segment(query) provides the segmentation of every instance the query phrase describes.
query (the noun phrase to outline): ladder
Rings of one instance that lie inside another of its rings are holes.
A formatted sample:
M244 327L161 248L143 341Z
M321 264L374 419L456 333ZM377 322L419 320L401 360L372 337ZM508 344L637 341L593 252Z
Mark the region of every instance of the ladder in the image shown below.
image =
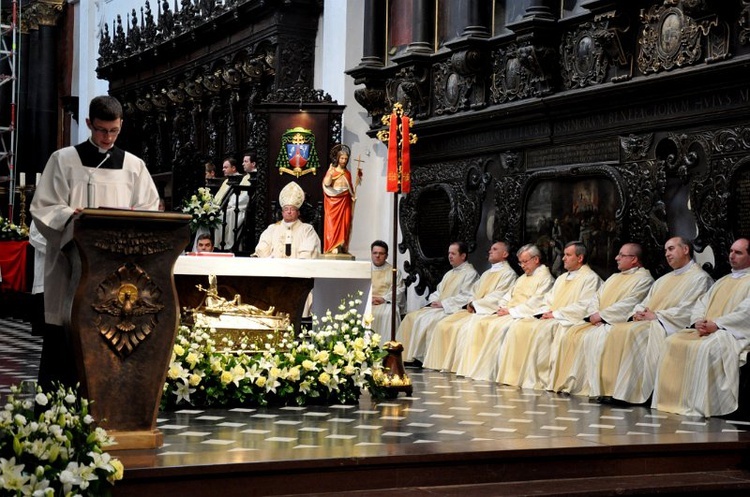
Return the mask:
M18 34L18 0L13 0L9 19L0 19L0 86L11 85L10 97L9 122L0 122L0 176L6 169L8 172L7 179L9 183L8 192L8 208L7 219L13 221L16 186L17 181L15 163L15 154L17 146L16 131L16 110L18 94L17 66ZM25 186L25 181L21 181L19 186Z

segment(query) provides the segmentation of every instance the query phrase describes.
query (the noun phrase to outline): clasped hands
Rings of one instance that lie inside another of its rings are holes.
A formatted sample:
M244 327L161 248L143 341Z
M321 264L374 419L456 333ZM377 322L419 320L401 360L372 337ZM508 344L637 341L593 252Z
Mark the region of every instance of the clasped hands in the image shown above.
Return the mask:
M715 322L704 319L697 320L694 327L698 332L699 336L703 337L711 334L715 332L719 329L718 325Z
M658 319L655 313L647 308L642 311L637 311L633 316L633 321L648 321Z

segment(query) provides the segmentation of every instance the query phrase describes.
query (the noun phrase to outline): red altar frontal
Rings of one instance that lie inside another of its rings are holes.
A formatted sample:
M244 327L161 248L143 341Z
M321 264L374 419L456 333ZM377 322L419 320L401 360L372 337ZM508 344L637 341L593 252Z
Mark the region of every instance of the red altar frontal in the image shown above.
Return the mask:
M28 241L24 240L20 241L0 241L0 276L3 280L0 284L0 290L4 292L9 291L23 292L28 290L29 278L27 274L27 262L30 250L30 245Z

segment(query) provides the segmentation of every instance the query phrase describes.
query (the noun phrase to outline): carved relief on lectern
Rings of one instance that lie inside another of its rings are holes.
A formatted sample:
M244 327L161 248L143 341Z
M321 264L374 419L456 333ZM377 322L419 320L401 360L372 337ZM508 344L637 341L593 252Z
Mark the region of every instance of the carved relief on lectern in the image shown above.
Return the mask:
M168 234L150 233L145 234L135 229L127 229L123 230L103 230L94 245L98 249L117 254L138 255L147 255L160 253L171 250L175 247L167 235Z
M158 321L158 316L165 306L162 296L162 291L142 268L135 264L128 262L121 266L113 273L109 275L98 285L95 298L91 305L97 313L94 324L102 336L118 355L125 357L134 351L143 340L150 335Z

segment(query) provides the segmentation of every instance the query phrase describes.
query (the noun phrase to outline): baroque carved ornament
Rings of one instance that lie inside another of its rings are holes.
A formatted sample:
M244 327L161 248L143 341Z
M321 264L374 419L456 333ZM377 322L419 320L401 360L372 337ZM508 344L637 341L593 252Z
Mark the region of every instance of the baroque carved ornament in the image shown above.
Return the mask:
M566 89L581 88L605 82L611 67L626 68L626 73L612 77L612 81L619 81L629 79L632 75L632 56L626 55L621 38L623 31L611 25L613 12L608 15L597 16L595 22L587 22L564 34L560 47L562 83Z
M533 97L540 97L552 92L552 69L555 64L556 51L548 47L538 46L525 42L520 44L512 43L506 47L497 49L493 55L493 82L491 88L491 103L500 104Z
M485 79L481 72L484 65L482 61L482 54L477 50L466 50L454 53L447 61L433 65L433 111L435 115L449 114L464 110L480 108L485 105Z
M26 33L31 30L38 30L40 26L56 26L62 17L64 0L37 0L24 6L23 10L23 14L20 19L20 26L21 32Z
M161 290L144 270L135 264L128 262L109 275L98 286L92 308L97 313L94 324L103 338L118 355L125 357L132 353L153 331L157 322L158 315L165 307Z
M425 68L412 65L400 68L398 72L394 77L387 80L386 85L387 98L389 102L397 103L401 103L405 114L419 118L424 118L428 116L429 108L429 71Z
M698 0L665 0L662 6L653 6L647 11L642 12L641 21L643 26L639 42L640 48L637 61L639 70L645 74L691 65L700 61L703 57L702 44L712 26L717 26L717 16L706 13L704 1ZM700 17L694 17L688 14L693 14Z
M406 279L407 285L419 279L416 290L420 294L427 288L433 290L437 287L440 277L447 270L444 254L449 243L456 240L465 240L469 245L470 252L474 247L475 236L481 220L482 206L490 178L484 172L484 167L480 159L470 159L454 162L433 164L428 167L421 167L413 171L412 180L414 186L409 194L402 198L400 206L400 223L405 234L404 240L399 246L400 252L411 251L411 261L404 261L404 269L409 275ZM435 246L435 242L438 237L446 246ZM434 207L446 216L438 219ZM434 219L435 225L427 220ZM420 212L426 209L432 212Z

